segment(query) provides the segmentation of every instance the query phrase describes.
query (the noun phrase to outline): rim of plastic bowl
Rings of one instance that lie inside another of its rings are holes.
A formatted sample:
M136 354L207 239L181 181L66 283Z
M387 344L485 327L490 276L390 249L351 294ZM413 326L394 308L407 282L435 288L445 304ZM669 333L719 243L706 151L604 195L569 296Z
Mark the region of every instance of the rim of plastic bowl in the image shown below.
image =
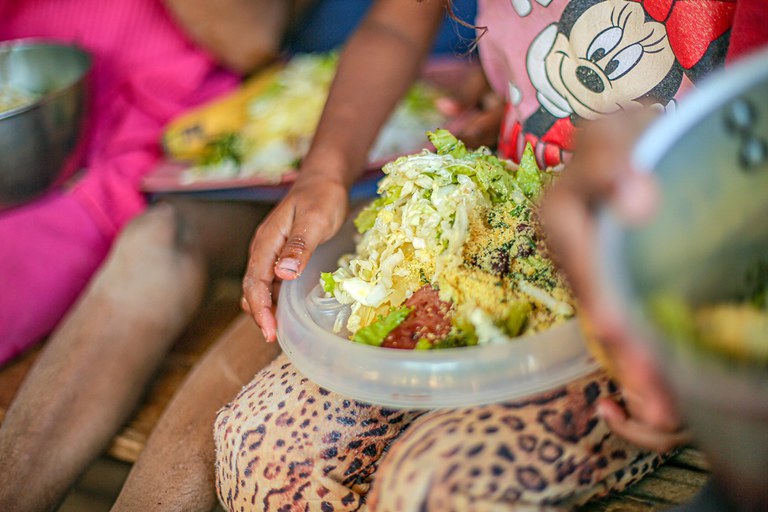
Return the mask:
M353 228L348 222L335 238L318 249L300 278L282 284L277 311L278 341L289 359L302 374L322 387L353 399L388 407L422 409L473 406L520 398L555 388L596 370L599 366L587 349L577 319L572 319L545 331L511 340L508 344L490 345L427 351L386 349L355 343L320 326L312 317L307 299L317 285L321 271L333 270L339 255L352 250Z

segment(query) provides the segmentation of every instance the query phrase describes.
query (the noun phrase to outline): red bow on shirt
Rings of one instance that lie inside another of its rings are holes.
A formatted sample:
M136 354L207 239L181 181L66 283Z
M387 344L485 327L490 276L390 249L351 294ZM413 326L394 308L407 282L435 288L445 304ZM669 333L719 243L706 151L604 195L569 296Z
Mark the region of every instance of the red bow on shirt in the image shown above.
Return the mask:
M735 0L631 0L640 2L647 13L658 22L664 23L672 50L678 61L685 69L690 69L699 62L706 52L711 43L720 37L732 26L736 5Z

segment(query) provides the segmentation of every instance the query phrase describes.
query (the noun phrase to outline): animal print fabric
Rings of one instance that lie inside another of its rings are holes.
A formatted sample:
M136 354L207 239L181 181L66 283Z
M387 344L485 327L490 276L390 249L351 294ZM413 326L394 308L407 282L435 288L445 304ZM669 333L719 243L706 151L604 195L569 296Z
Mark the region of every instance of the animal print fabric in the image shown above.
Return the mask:
M215 426L217 491L223 507L228 511L343 512L366 510L371 512L472 511L570 509L594 497L624 488L657 466L662 457L641 450L615 437L593 411L596 399L618 391L603 373L592 374L562 388L524 400L480 407L426 412L386 409L348 399L325 390L300 375L283 354L261 372L218 414Z

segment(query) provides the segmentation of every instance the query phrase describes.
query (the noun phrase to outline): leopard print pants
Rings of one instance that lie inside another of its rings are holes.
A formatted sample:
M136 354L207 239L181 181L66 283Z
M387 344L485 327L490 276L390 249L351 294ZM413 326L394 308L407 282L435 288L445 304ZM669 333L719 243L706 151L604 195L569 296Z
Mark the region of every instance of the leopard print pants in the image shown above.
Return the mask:
M217 492L226 511L403 511L474 511L568 509L614 490L620 490L643 476L661 461L660 455L645 452L614 436L593 411L597 398L617 393L614 384L602 373L592 374L551 392L520 401L478 407L427 412L386 409L347 399L317 386L297 372L282 355L240 392L233 402L219 412L215 427Z

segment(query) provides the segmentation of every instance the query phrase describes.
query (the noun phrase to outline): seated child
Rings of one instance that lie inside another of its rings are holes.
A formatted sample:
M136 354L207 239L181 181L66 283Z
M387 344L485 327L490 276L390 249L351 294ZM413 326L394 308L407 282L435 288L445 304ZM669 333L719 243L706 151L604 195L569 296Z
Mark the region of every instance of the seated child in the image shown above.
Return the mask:
M287 510L293 507L326 510L357 510L365 503L370 510L484 510L516 506L575 506L639 479L663 458L655 452L665 452L687 439L671 410L666 418L643 415L643 405L631 399L634 389L623 388L631 417L611 414L614 426L639 419L653 421L639 429L621 431L646 449L615 435L595 409L610 409L616 387L602 370L556 390L520 401L466 409L428 412L396 411L349 400L313 385L283 357L261 372L219 415L216 426L218 491L220 500L227 510ZM709 70L723 64L740 4L717 2L696 4L704 12L689 17L688 5L612 0L495 3L489 0L478 4L480 57L491 85L507 102L499 143L500 155L517 161L528 142L542 166L557 166L569 162L577 128L604 115L639 106L671 109L675 98ZM260 325L267 340L275 340L274 292L277 281L298 277L315 248L338 230L346 215L346 191L362 167L366 151L394 103L414 77L443 11L443 3L380 0L348 45L311 150L303 162L301 177L256 233L244 285L244 306ZM680 34L702 34L692 46Z

